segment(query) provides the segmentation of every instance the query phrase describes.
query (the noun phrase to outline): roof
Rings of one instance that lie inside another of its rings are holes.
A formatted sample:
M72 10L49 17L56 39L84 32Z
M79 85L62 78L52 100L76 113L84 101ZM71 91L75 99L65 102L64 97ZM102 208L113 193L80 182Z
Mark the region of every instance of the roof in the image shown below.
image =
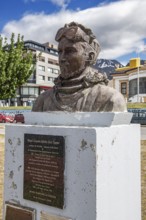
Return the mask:
M54 45L52 44L47 43L43 44L42 44L32 40L26 40L28 41L24 41L24 44L25 48L31 49L37 51L46 52L44 53L52 54L56 56L58 56L58 51L57 49L52 47Z

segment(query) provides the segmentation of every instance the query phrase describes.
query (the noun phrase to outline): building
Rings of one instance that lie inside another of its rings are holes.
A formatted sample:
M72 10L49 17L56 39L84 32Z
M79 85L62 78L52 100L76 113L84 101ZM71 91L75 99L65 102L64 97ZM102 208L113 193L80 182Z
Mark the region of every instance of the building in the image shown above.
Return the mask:
M25 106L28 105L32 105L35 100L41 93L50 88L53 87L54 83L53 83L55 78L58 77L60 70L58 60L58 51L56 46L47 42L48 43L42 44L41 44L37 42L29 40L24 42L24 46L35 54L37 58L35 69L33 73L27 81L27 83L20 87L17 92L17 97L14 99L12 99L12 104L16 104Z
M146 63L145 63L142 65L140 65L140 58L134 58L129 61L129 65L125 67L121 68L117 68L115 72L112 74L111 74L113 78L113 87L117 90L122 93L127 101L134 102L146 102Z

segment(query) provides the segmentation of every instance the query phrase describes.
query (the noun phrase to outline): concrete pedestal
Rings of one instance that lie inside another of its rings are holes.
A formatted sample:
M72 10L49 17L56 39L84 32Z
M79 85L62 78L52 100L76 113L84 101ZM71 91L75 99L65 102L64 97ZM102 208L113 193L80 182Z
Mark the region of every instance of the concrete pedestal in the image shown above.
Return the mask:
M4 201L4 207L7 202L34 209L35 211L36 220L120 220L141 220L141 200L140 177L140 129L139 125L130 125L128 121L123 124L120 121L120 125L110 125L114 122L115 114L111 117L110 113L96 113L95 112L94 117L111 118L107 127L105 121L103 121L103 126L98 127L98 123L92 127L91 123L87 127L88 120L93 119L92 113L86 115L86 113L80 114L70 114L70 120L66 126L61 125L57 125L57 120L63 119L65 113L57 113L58 119L56 118L56 125L51 126L49 120L52 120L51 114L41 113L43 121L38 113L27 113L26 118L27 125L6 125L5 170ZM64 208L57 208L28 200L23 198L24 172L24 134L31 134L59 136L64 137L65 143L65 150L64 189ZM119 117L128 118L128 113L125 113L125 117L119 115ZM78 120L78 126L75 126L75 120Z

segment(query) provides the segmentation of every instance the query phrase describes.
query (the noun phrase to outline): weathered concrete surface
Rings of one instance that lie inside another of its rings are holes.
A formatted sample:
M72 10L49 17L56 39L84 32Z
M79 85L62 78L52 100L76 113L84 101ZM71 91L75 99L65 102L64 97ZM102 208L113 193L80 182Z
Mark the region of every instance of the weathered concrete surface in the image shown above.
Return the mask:
M142 220L146 220L146 140L142 140L141 143L141 186L142 188L141 187L142 193Z
M142 126L141 129L141 188L142 196L141 194L142 198L142 220L146 220L146 126Z
M137 220L141 220L141 212L140 165L140 138L139 125L117 125L109 127L94 127L58 126L26 125L7 125L6 128L5 178L4 201L13 201L27 207L37 210L36 215L36 220L40 220L40 216L43 210L46 213L71 219L82 220L80 219L89 220L124 220L128 219ZM23 188L23 181L24 159L23 155L24 149L24 134L32 134L60 136L65 137L65 164L64 179L65 183L64 200L64 208L60 209L24 199L22 190Z
M80 126L91 127L108 127L114 125L121 125L126 124L126 125L130 124L130 122L132 118L132 113L126 112L116 112L118 113L110 112L104 112L100 113L96 112L74 112L76 113L70 112L61 112L61 118L60 116L60 112L58 111L53 111L51 112L44 112L42 115L42 112L28 112L24 114L25 118L25 124L35 125L39 124L44 125L48 125L55 126L53 125L62 126L77 126L82 127Z
M141 149L141 162L142 168L141 172L142 184L142 220L146 220L146 126L142 126L141 129L141 144L142 142ZM4 126L0 126L0 220L2 220L2 194L3 184L2 180L3 176L3 169L4 151L4 136L1 134L4 134Z

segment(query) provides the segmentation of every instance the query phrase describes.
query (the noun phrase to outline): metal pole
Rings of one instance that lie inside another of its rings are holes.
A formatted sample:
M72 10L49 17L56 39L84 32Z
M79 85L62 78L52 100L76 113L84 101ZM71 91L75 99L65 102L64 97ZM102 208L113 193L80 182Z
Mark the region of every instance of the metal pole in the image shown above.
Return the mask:
M137 102L139 102L139 67L138 65L137 74Z
M137 72L137 101L139 104L140 99L139 101L139 77L140 69L138 65ZM140 60L140 56L138 52L138 57Z
M139 92L140 88L139 87L139 80L140 82L139 78L140 70L140 66L138 66L137 71L137 102L141 102L140 101L139 97L140 99ZM140 58L140 52L146 51L146 47L145 44L142 50L138 50L137 53L139 60ZM140 62L140 64L141 64L141 63Z

